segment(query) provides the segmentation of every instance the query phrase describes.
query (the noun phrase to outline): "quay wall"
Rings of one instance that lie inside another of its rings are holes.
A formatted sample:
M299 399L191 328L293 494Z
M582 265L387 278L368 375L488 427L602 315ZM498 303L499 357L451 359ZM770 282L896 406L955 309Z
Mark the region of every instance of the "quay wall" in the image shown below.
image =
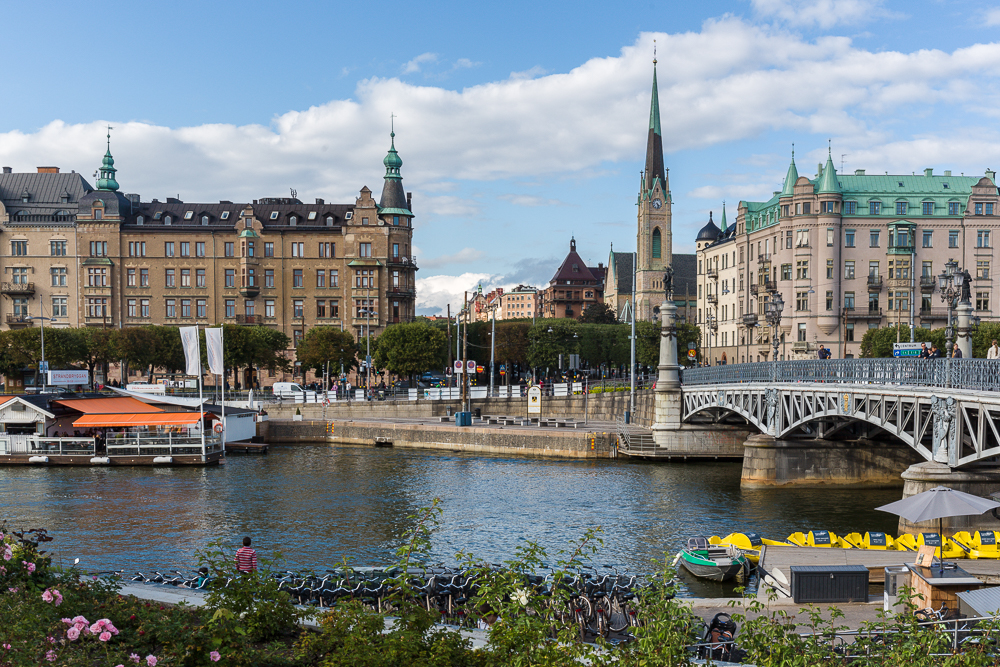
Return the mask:
M432 418L453 414L460 409L460 400L433 400L419 399L415 401L338 401L326 407L326 419L331 420L374 419L409 419ZM542 417L614 421L624 414L629 405L629 391L560 397L542 397ZM475 399L470 402L473 409L480 409L483 415L525 416L527 411L527 397ZM274 403L264 406L271 420L291 420L298 407L304 420L321 420L325 411L321 404ZM650 390L636 391L636 408L631 422L644 427L651 427L654 419L654 392Z
M325 422L318 420L289 421L285 420L268 420L267 425L267 439L270 444L325 441L333 443L443 450L451 452L464 452L525 455L545 457L576 458L613 458L617 454L615 433L580 429L564 430L545 430L459 427L443 424L439 425L356 422L336 419Z

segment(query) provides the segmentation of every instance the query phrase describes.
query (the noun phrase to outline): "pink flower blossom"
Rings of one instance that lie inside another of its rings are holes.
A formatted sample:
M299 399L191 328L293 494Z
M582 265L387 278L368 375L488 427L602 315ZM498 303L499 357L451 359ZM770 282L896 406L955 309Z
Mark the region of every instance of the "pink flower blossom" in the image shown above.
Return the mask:
M99 638L100 641L105 642L109 641L111 639L112 635L110 632L106 631L100 633Z
M9 587L8 590L11 593L17 593L19 589L18 587Z
M54 589L53 588L53 593L56 599L55 600L55 606L59 606L63 601L63 597L59 591Z
M129 659L133 661L135 663L139 663L140 659L140 655L133 653L129 654Z
M34 562L27 562L25 566L26 566L27 571L30 573L34 573L36 569L36 566Z
M4 643L3 646L4 649L9 650L11 649L11 645L8 643Z
M49 650L45 655L46 659L51 662L53 662L56 660L57 656L56 652L53 650Z
M46 589L41 596L44 602L50 603L54 600L53 595L50 589Z
M4 552L3 556L4 560L9 561L12 559L13 555L11 550L9 546L8 547Z
M209 656L211 661L214 662L218 662L221 658L221 654L217 651L212 651Z
M73 624L73 620L68 618L63 618L59 620L61 621L60 622L68 624Z
M6 568L4 566L0 566L0 574L6 574L7 572Z
M79 615L70 620L73 623L80 623L89 624L88 620L84 617L81 615Z
M154 655L148 655L146 658L146 662L148 666L149 667L153 667L157 664L158 660Z
M67 638L72 641L74 641L79 638L80 634L80 630L75 627L70 627L67 631Z

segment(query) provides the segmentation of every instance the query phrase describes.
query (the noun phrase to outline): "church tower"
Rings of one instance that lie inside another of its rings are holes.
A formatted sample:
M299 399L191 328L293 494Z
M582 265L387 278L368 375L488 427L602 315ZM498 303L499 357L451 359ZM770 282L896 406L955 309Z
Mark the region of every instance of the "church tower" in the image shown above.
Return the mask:
M656 71L656 61L654 57L654 66L650 114L645 167L641 181L637 204L638 208L636 287L637 315L640 321L655 321L654 308L658 310L664 299L663 286L664 271L672 262L671 201L667 171L664 166Z

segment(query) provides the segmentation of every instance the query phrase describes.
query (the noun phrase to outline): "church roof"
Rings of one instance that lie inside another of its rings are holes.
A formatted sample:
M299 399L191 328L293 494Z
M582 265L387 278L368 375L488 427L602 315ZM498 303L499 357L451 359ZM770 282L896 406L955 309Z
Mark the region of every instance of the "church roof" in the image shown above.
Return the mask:
M612 252L609 261L609 270L613 273L618 294L629 294L632 292L633 278L633 253Z
M586 281L597 282L598 280L577 253L576 248L575 239L571 239L570 250L550 282L550 284L560 281Z
M660 122L656 68L654 59L654 68L651 99L650 117L648 133L646 157L643 186L645 195L651 190L658 179L662 188L666 190L666 179L663 155L662 138Z

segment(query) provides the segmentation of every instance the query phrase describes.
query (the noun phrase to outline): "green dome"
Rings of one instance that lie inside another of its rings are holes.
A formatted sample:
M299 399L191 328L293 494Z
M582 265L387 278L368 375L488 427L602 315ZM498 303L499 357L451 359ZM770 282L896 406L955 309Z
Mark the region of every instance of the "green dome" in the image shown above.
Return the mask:
M118 191L119 185L115 178L116 170L114 166L114 160L110 151L110 127L109 125L107 139L107 150L102 162L102 165L99 171L99 178L97 181L97 186L98 190L109 191Z
M394 146L394 131L391 135L391 146L387 155L384 159L383 162L387 170L387 175L398 175L400 167L402 166L402 161L397 152Z

